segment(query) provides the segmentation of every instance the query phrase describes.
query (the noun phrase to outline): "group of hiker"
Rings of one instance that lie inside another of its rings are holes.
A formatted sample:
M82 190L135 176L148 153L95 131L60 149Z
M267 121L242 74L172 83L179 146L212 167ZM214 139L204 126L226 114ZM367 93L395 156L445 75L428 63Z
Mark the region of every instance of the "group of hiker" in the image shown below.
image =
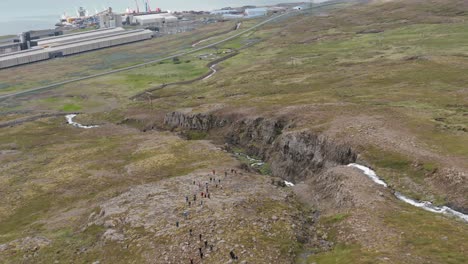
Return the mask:
M203 199L211 199L211 195L210 191L213 185L215 189L221 189L224 187L221 185L222 181L219 177L218 179L215 169L214 171L213 169L209 178L209 183L208 181L204 183L193 181L192 185L198 186L198 191L193 194L193 196L185 196L185 205L189 208L197 204L198 195L200 195L200 201L199 205L203 207ZM201 261L205 256L205 252L209 250L210 252L214 252L214 245L208 243L208 240L204 240L203 234L200 233L198 236L198 241L201 245L198 249L198 254ZM231 250L229 253L230 258L233 260L237 260L238 256ZM190 240L193 238L194 234L193 230L189 228L189 240L188 244L190 244ZM185 220L188 220L189 216L189 213L186 209L183 214ZM237 170L231 169L231 174L237 175ZM228 177L228 170L225 170L224 173L225 178ZM190 264L194 264L194 259L189 257ZM176 227L179 228L180 222L176 220Z

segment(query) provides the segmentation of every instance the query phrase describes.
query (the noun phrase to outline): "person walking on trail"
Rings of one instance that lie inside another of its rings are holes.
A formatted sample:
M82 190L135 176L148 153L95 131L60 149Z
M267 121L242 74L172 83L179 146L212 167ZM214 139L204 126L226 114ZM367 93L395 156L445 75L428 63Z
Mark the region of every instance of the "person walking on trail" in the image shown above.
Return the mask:
M202 253L202 248L200 246L199 250L199 253Z
M232 250L230 252L230 256L232 260L237 260L238 258Z
M210 251L213 251L213 245L210 245Z
M210 182L212 182L212 177L210 177Z
M186 202L190 201L189 200L188 196L185 196Z
M185 218L185 220L187 220L188 216L188 212L186 211L185 210L183 214Z
M220 184L221 183L221 179L218 179L218 183Z
M190 258L190 264L194 264L194 262L192 258Z
M200 257L202 260L204 255L203 252L200 252Z
M189 229L189 235L192 236L193 235L192 230L193 229Z
M201 196L203 199L204 196L204 192L201 192Z
M179 221L176 221L176 226L178 229L179 225Z
M199 234L199 240L202 241L202 234Z
M191 205L191 201L189 201L188 204L189 208Z
M208 246L208 241L205 240L204 243L206 249Z

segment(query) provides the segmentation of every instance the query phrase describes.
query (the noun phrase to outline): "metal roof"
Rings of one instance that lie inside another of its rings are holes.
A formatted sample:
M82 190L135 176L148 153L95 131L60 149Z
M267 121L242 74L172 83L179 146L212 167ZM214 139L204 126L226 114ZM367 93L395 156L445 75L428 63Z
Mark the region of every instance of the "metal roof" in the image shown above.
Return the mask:
M50 45L54 45L54 44L67 42L74 41L79 41L79 40L83 41L89 38L102 37L100 36L106 35L113 34L117 32L121 32L125 30L124 29L119 27L117 28L113 28L100 31L94 31L86 32L86 34L67 35L63 35L59 37L54 38L40 39L37 42L39 46Z

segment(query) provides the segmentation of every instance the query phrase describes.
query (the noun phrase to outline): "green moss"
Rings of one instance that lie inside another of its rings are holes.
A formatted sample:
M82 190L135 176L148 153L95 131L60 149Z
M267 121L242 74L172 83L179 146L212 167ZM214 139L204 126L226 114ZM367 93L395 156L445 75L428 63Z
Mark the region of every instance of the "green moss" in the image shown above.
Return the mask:
M205 132L203 131L199 131L192 130L184 132L184 135L188 138L186 139L193 140L200 140L207 139L205 138L209 135Z
M385 221L390 227L397 228L402 233L403 248L411 249L412 253L421 257L426 263L464 263L466 256L466 250L468 247L468 241L465 239L468 235L468 230L465 223L454 221L439 215L419 209L415 209L408 205L404 204L402 210L395 212L388 212L385 216Z
M349 214L337 214L335 215L324 217L321 219L321 223L322 222L325 224L333 224L338 223L342 221L350 216Z
M82 108L81 106L76 104L73 104L69 103L71 104L66 104L61 107L61 110L66 112L70 112L77 111L81 110Z

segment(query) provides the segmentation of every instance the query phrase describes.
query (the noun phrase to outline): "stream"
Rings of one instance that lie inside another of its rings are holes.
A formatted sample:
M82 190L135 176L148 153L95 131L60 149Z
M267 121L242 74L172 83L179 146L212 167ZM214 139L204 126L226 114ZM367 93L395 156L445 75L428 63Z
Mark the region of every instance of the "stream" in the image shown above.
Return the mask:
M74 114L68 114L70 115L66 115L65 117L67 121L67 123L75 127L80 128L87 129L96 128L100 126L95 125L91 125L89 126L83 125L79 123L73 121L73 117L74 118L78 115Z
M430 212L452 216L460 219L468 223L468 215L464 214L446 206L442 206L438 207L427 201L418 201L410 198L404 195L399 192L392 190L396 198L406 203ZM347 165L349 167L353 167L358 169L361 171L376 184L389 188L387 183L380 178L375 172L375 171L365 166L356 163L352 163ZM262 160L255 159L243 153L235 153L236 156L242 157L248 160L251 167L257 167L261 166L265 164ZM284 181L285 185L289 187L293 187L294 185L292 182Z
M215 74L216 74L217 70L215 69L216 65L217 64L212 65L210 68L212 71L212 73L204 78L202 79L205 80L206 80L210 78Z
M418 201L410 198L394 190L394 194L396 198L404 202L427 211L435 213L447 215L456 217L465 221L468 222L468 215L462 213L445 206L438 207L427 201ZM374 182L387 188L389 187L383 180L379 178L373 170L369 168L358 164L352 163L347 166L356 168L360 170Z

